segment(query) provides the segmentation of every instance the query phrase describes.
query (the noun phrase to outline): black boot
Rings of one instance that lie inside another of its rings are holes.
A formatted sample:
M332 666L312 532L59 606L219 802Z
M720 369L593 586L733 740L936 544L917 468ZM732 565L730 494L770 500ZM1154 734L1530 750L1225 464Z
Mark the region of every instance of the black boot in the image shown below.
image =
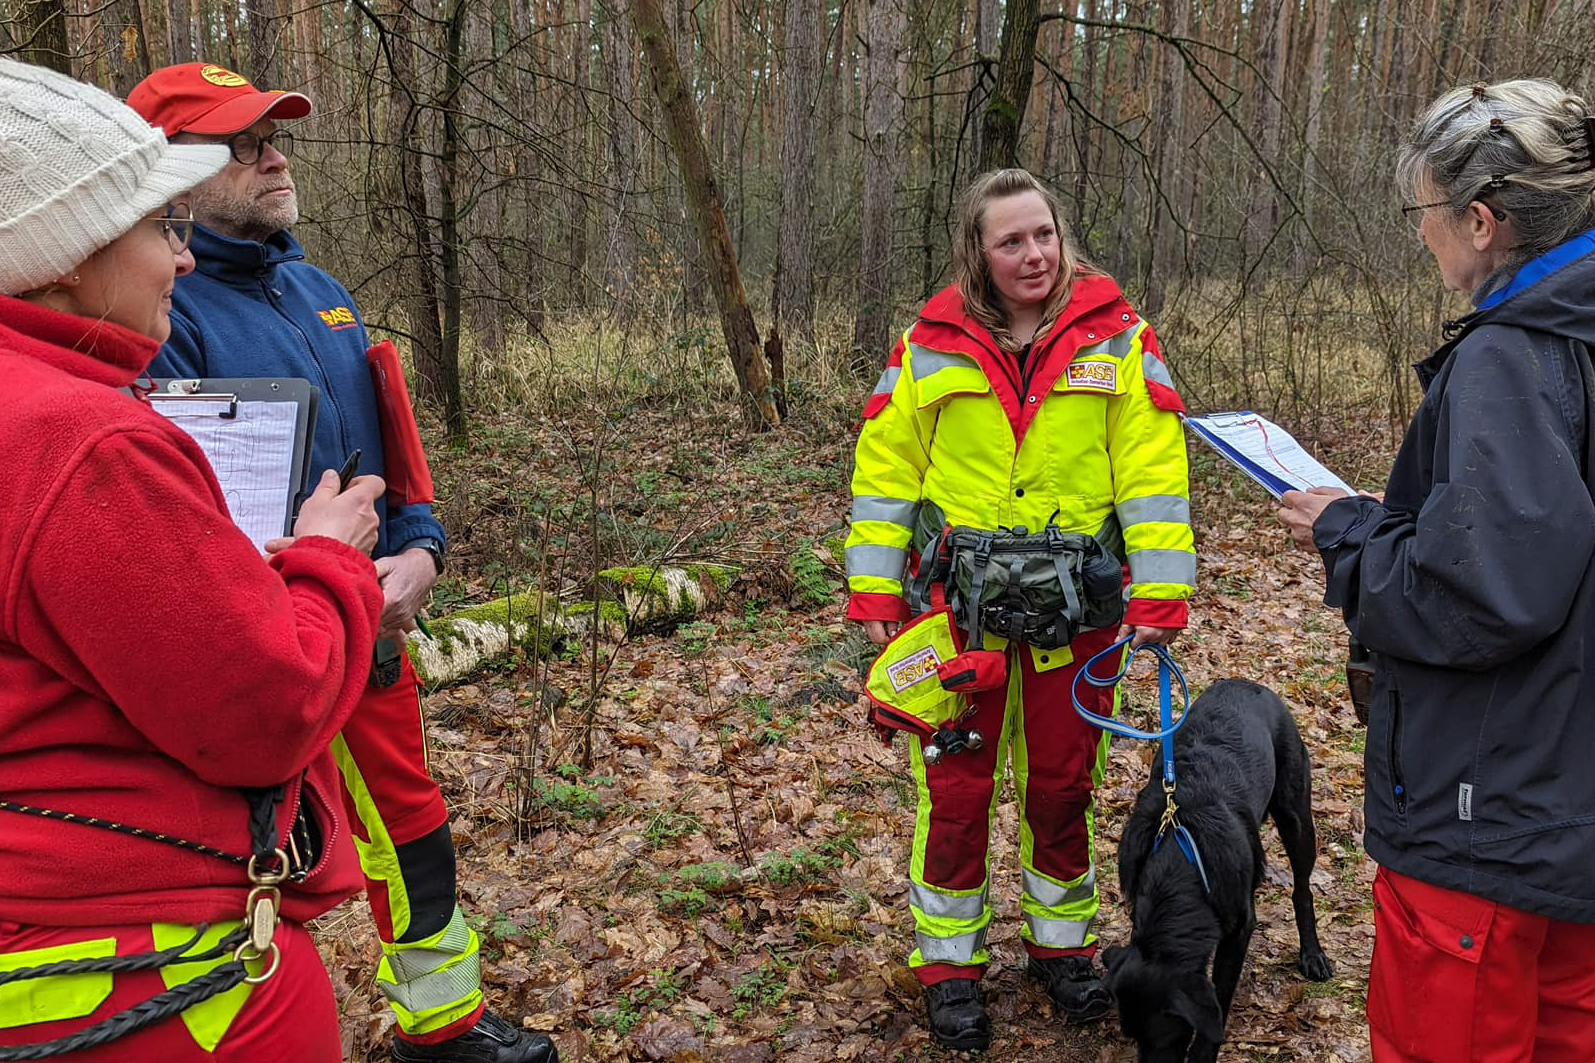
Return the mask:
M984 1050L990 1044L990 1028L980 987L977 981L970 979L952 978L925 987L924 991L932 1039L942 1046L959 1050Z
M475 1026L459 1036L434 1044L419 1044L395 1037L392 1056L394 1063L558 1063L558 1053L551 1039L542 1034L516 1028L490 1012L484 1011Z
M1111 1009L1113 1002L1111 994L1094 969L1091 956L1074 955L1043 959L1031 957L1026 972L1043 983L1060 1016L1068 1023L1080 1023L1100 1018Z

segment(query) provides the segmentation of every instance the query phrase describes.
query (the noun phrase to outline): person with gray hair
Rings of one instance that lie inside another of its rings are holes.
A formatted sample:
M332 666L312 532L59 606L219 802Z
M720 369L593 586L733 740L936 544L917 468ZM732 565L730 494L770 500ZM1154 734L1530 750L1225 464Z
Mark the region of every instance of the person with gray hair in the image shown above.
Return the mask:
M376 541L381 477L356 478L345 491L331 469L300 509L294 542L265 560L229 517L226 500L203 453L188 435L152 409L138 383L167 336L174 278L193 270L188 192L228 162L226 146L174 144L111 95L48 69L0 57L0 377L6 389L0 424L0 776L0 1060L53 1058L150 1063L342 1059L333 989L305 923L359 890L360 870L339 814L338 778L328 744L359 706L384 600L368 552Z
M1585 100L1548 80L1519 80L1453 89L1419 119L1398 167L1407 207L1448 288L1470 294L1475 310L1447 326L1444 345L1415 367L1426 392L1394 462L1384 498L1322 489L1284 494L1279 514L1300 547L1318 549L1326 569L1326 604L1341 608L1352 635L1372 651L1375 669L1365 750L1366 851L1375 859L1375 936L1367 1004L1374 1063L1513 1059L1552 1063L1595 1060L1595 776L1587 762L1595 741L1595 461L1595 118Z

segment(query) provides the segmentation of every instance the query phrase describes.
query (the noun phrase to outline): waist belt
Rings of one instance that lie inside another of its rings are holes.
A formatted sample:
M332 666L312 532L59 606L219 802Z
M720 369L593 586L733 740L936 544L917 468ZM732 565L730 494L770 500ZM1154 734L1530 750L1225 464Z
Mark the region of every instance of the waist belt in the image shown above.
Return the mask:
M1024 527L995 531L944 525L922 547L919 568L909 586L908 601L916 615L935 607L938 592L945 598L972 649L982 648L984 632L1045 649L1064 647L1081 631L1118 625L1124 613L1122 564L1090 534L1063 531L1050 521L1043 531L1030 534Z

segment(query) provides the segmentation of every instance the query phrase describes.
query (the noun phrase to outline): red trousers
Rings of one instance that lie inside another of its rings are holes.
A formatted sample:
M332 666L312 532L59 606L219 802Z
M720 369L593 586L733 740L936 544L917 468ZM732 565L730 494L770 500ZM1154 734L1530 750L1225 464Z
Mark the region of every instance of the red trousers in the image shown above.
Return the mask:
M1081 634L1071 646L1072 662L1057 666L1066 654L1056 650L1033 659L1029 646L1010 648L1008 685L976 694L964 724L982 731L984 747L946 756L933 766L914 760L920 803L910 866L911 906L915 907L917 948L909 962L919 980L928 985L950 978L979 978L989 961L984 935L993 915L986 893L991 822L997 795L1010 754L1020 811L1021 938L1029 954L1040 958L1095 953L1096 938L1091 928L1100 901L1095 881L1093 794L1102 769L1103 733L1083 721L1072 707L1070 688L1085 660L1114 642L1114 629ZM1115 691L1080 683L1080 699L1089 709L1111 714ZM1103 662L1093 674L1111 675L1118 665Z
M212 1053L199 1046L182 1018L175 1016L94 1049L61 1057L75 1063L258 1063L272 1059L300 1063L338 1063L342 1058L339 1022L331 984L309 933L302 926L284 922L274 938L282 954L279 968L265 983L248 988L246 999ZM159 973L147 971L110 976L110 992L98 1006L75 1017L15 1025L29 1009L37 1014L66 1014L62 1000L82 996L81 983L97 976L81 975L17 982L0 988L0 999L7 1003L0 1015L0 1046L38 1043L76 1032L167 990ZM114 937L117 956L151 951L152 935L149 924L79 928L37 927L0 922L0 965L12 954ZM5 966L29 966L33 963L12 963Z
M429 774L419 680L408 657L404 653L399 681L387 688L368 685L359 706L340 733L370 798L357 801L345 780L344 803L356 837L366 845L385 836L393 848L402 851L398 860L403 872L402 886L413 896L437 895L436 911L414 912L420 925L394 927L389 901L389 881L367 876L368 899L382 940L391 944L397 937L424 936L441 928L453 911L456 888L452 845L424 847L414 852L402 852L404 847L445 827L449 815L437 785Z
M1376 940L1371 964L1367 1007L1374 1063L1590 1063L1595 1060L1595 926L1558 921L1465 893L1433 886L1380 867L1374 883Z

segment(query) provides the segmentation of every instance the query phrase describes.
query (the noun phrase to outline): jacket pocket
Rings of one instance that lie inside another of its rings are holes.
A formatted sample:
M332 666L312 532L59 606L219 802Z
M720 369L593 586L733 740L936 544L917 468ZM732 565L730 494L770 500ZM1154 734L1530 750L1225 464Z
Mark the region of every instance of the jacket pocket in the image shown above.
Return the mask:
M1399 692L1392 683L1389 689L1389 714L1387 752L1392 801L1397 815L1404 820L1407 812L1408 797L1401 758L1402 720L1402 710Z

